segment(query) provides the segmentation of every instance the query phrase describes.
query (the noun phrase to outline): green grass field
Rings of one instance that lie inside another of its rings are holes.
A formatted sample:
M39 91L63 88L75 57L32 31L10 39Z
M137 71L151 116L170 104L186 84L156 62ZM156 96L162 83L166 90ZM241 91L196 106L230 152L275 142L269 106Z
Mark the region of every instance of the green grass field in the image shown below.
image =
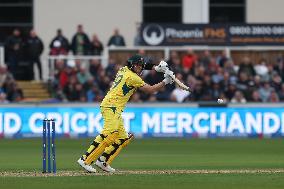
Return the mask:
M44 176L41 175L41 159L42 151L40 139L22 139L18 140L4 139L0 140L0 189L27 188L32 189L39 188L43 189L48 188L73 189L86 188L99 188L103 189L112 188L112 189L121 188L126 189L131 188L153 188L157 189L170 188L200 188L204 189L211 188L270 188L284 188L284 143L283 139L142 139L136 139L126 148L114 162L112 166L118 170L118 173L111 175L103 173L93 174L86 174L82 170L75 162L86 149L92 139L59 139L56 141L57 153L57 164L58 172L57 176L50 175Z

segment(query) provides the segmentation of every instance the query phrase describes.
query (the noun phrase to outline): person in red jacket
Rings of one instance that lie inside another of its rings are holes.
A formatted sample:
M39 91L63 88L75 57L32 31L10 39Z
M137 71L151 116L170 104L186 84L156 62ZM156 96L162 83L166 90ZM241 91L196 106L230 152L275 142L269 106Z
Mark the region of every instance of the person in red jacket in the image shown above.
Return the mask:
M197 61L197 57L192 49L188 49L187 54L183 56L182 61L183 68L187 69L191 69L196 62Z

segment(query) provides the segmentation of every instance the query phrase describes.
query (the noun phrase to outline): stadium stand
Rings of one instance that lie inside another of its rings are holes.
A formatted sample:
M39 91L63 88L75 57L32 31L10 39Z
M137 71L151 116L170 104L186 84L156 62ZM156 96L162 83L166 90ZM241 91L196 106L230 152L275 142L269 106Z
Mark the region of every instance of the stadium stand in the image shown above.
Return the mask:
M151 48L135 47L131 48L127 47L105 47L101 46L100 49L105 51L105 56L98 54L94 55L81 55L73 56L70 50L66 47L64 53L54 53L56 49L60 47L61 42L57 44L57 36L50 42L50 51L48 60L49 64L49 78L46 86L43 82L28 85L31 82L20 82L23 78L13 74L4 66L0 67L1 90L3 102L33 101L62 102L100 102L112 83L116 72L121 66L125 65L125 60L134 53L139 53L146 56L155 57L157 62L162 59L166 59L169 65L178 78L193 89L192 94L185 93L175 87L167 87L162 91L154 95L149 95L138 92L131 100L133 102L142 102L146 101L157 102L168 102L173 101L181 103L195 101L216 101L216 99L221 98L226 102L238 103L251 102L275 102L284 101L284 84L282 84L284 76L283 50L265 50L237 49L231 48L229 54L224 47L222 48L199 48L192 49L187 47L177 48ZM145 81L151 84L158 82L162 80L162 76L157 73L145 70L142 77ZM30 96L32 94L40 94L37 98ZM25 47L23 44L21 52L25 52ZM61 29L56 32L60 35ZM66 44L70 43L66 40ZM16 80L19 80L18 85Z

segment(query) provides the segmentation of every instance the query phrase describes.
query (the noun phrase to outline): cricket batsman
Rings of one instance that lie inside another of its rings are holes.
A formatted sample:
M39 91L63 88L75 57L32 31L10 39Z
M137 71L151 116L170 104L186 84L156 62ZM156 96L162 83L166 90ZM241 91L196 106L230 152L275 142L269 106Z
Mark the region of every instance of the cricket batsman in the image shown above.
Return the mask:
M111 162L115 159L122 149L125 148L134 137L132 134L126 132L123 124L122 113L127 103L132 95L138 88L145 93L154 93L162 89L165 85L174 83L172 71L168 70L167 65L164 61L161 61L159 65L155 66L151 62L147 62L142 56L137 54L131 57L127 61L127 66L120 68L117 74L112 86L100 105L100 108L104 123L102 132L96 137L87 150L85 154L81 156L77 162L82 167L88 172L95 173L96 169L91 165L95 161L96 166L107 172L115 172L115 169L110 166ZM150 70L154 68L158 72L164 72L164 80L152 86L144 82L141 77L143 70Z

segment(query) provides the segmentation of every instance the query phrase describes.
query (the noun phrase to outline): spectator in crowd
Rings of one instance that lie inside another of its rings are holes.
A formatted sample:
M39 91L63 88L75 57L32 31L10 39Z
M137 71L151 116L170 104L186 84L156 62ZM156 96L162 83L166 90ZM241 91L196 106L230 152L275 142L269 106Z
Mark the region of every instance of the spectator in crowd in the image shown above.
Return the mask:
M281 89L282 79L278 73L276 72L274 72L271 77L271 85L276 91L280 91Z
M196 83L195 83L193 91L190 97L192 101L202 101L204 96L204 92L203 83L201 80L196 80Z
M188 49L188 50L186 54L186 55L183 56L182 60L182 64L184 69L191 70L196 63L197 61L197 57L192 49Z
M268 102L271 102L276 103L280 101L279 98L279 97L275 90L273 89L270 94Z
M216 62L220 67L224 67L226 60L227 62L229 58L227 56L226 50L224 50L220 53L222 54L216 58Z
M262 101L259 94L258 90L254 90L251 95L251 99L250 97L249 101L258 103L261 102L262 102Z
M89 38L86 33L85 33L82 25L78 25L77 27L77 31L73 37L72 39L71 48L74 55L88 55L90 46L90 42Z
M268 69L268 74L267 79L262 79L265 80L271 81L272 80L272 76L278 72L274 69L274 65L273 64L269 64L267 65Z
M248 72L241 72L239 75L239 76L237 84L237 89L242 91L242 92L246 94L243 94L247 97L248 88L249 84L250 81L248 76L247 73Z
M63 90L66 95L68 101L79 101L80 97L80 95L81 91L76 90L81 87L79 86L80 87L76 86L78 87L75 86L80 83L77 83L76 76L74 75L72 75L72 76L68 78L68 82L65 86Z
M65 65L65 61L64 63L63 59L57 59L56 63L55 64L56 74L55 72L56 86L60 89L64 89L65 87L68 83L70 77L74 75L75 75L74 67L74 63L69 63L74 60L68 60L67 65Z
M103 68L99 59L92 59L90 62L89 71L90 73L95 79L97 82L99 79L99 74L103 69Z
M85 93L83 92L81 93L80 94L79 102L83 103L87 102L87 98Z
M90 102L100 102L103 98L103 94L100 90L98 86L95 84L93 84L89 90L88 89L86 96L87 94L87 101Z
M105 70L101 70L98 74L97 81L100 88L104 92L104 96L106 94L108 89L110 88L111 84L111 80L106 74Z
M118 29L116 29L118 28L114 29L113 35L111 36L109 40L107 45L110 46L124 46L126 45L125 42L124 38L120 33Z
M212 56L209 50L205 50L201 56L199 58L199 65L203 65L202 66L206 68L204 69L208 69L209 64L212 58Z
M58 88L60 89L57 89L53 95L53 98L50 99L44 102L51 103L55 103L64 102L68 102L67 98L62 89Z
M84 83L83 84L83 88L86 92L90 90L93 86L94 85L98 86L97 85L97 83L94 78L90 75L88 78L88 80ZM88 73L89 75L89 72Z
M93 55L98 55L98 56L102 55L102 53L104 49L102 42L101 42L96 34L95 33L92 37L92 40L90 44L90 53L88 54Z
M211 75L215 73L216 73L216 71L220 66L216 63L216 59L212 57L210 60L208 67L206 70L206 72L207 72Z
M83 66L81 66L79 71L78 71L76 75L77 76L77 80L81 85L82 83L82 85L88 81L91 76L90 75L87 71Z
M237 73L235 69L234 68L234 63L232 59L228 59L228 60L224 62L224 66L223 67L224 71L229 73L231 75L236 75Z
M14 28L12 35L8 36L8 37L5 42L5 51L6 55L5 56L7 61L8 69L13 75L14 76L15 76L17 69L18 63L23 56L23 41L20 30L16 28L15 30Z
M75 73L78 73L80 71L81 67L86 65L84 60L78 59L76 59L70 62L74 62L69 66L73 67Z
M212 100L216 101L223 92L222 88L221 87L221 81L213 80L213 83L209 91L209 93L204 93L208 95L210 94L211 95L207 97L209 98L205 100L213 101Z
M0 104L8 104L9 102L6 98L6 94L2 91L0 91Z
M208 74L205 72L207 72L204 66L198 65L197 66L196 65L193 73L195 78L199 80L203 80L206 74ZM183 75L185 76L189 74L185 74L183 71Z
M216 71L212 76L212 81L218 83L219 83L223 82L224 78L224 74L223 69L222 67L218 67Z
M6 90L7 95L7 99L12 102L19 102L23 100L24 99L24 95L22 89L19 88L17 84L17 83L12 81L12 82L7 88L7 92Z
M63 55L67 55L68 53L63 47L62 49L61 42L57 41L54 41L53 46L50 50L49 55L54 56Z
M146 51L143 49L139 49L138 51L138 55L139 54L145 58L149 58L151 57L147 57Z
M223 76L223 80L221 84L222 84L223 91L226 91L228 88L228 86L230 82L230 78L234 76L230 76L229 72L225 71L222 73L224 73ZM210 87L210 86L211 85L207 86Z
M238 90L239 91L236 91L232 99L231 98L231 103L246 103L247 101L244 96L242 92Z
M203 82L202 83L203 85L202 86L204 89L204 93L210 93L210 89L212 88L212 79L210 75L206 73L202 78L201 78Z
M262 82L261 84L262 80L260 76L259 75L255 75L253 79L254 87L256 88L260 88L262 84Z
M118 69L117 70L118 63L117 65L114 59L115 58L109 58L109 61L107 66L105 70L106 71L106 75L111 78L114 79Z
M226 97L230 100L233 98L237 90L236 83L237 82L233 79L231 79L230 84L229 82L228 88L225 92Z
M44 49L44 46L42 41L38 36L34 29L30 30L30 33L26 43L26 47L28 60L30 62L31 70L33 70L33 66L35 62L39 71L39 77L41 81L42 79L42 67L40 57ZM32 76L31 78L34 79L34 73L33 71L31 72Z
M260 98L261 98L263 102L268 102L270 96L273 89L270 85L269 81L263 81L262 85L259 89L258 92L259 90Z
M64 36L61 29L58 29L56 35L52 40L49 46L50 50L50 55L67 55L69 51L69 43L68 39Z
M249 78L250 78L256 75L256 73L254 69L253 64L250 59L249 57L244 57L243 60L239 66L238 75L240 75L240 73L244 73L242 72L246 73Z
M0 64L0 90L4 88L3 87L7 80L11 79L12 80L14 79L12 74L9 72L8 71L6 65L1 66Z
M267 61L265 59L261 59L258 63L259 64L254 65L254 69L256 74L260 76L262 80L266 80L269 79L268 72Z
M280 101L284 101L284 82L283 84L282 82L280 91L278 91L278 94Z

